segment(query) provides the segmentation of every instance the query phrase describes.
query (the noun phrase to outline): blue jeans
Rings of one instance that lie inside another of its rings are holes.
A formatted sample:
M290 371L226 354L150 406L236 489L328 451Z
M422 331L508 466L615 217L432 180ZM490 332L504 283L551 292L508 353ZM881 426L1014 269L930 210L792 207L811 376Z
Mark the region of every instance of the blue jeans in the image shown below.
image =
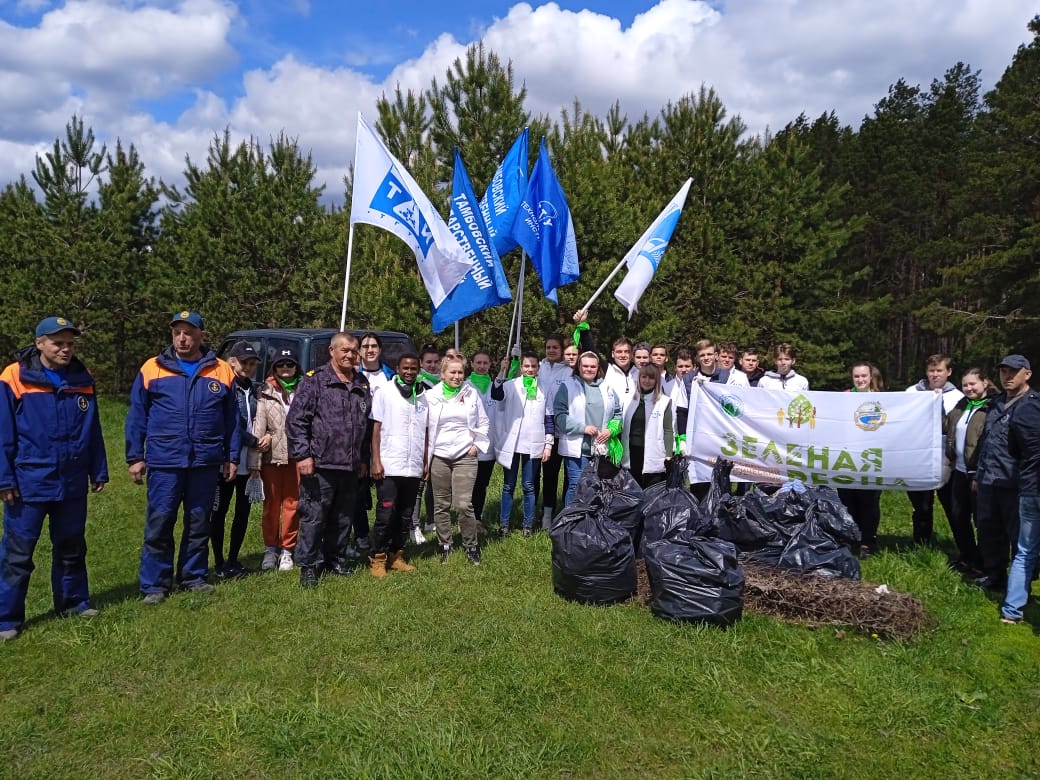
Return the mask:
M578 482L581 473L588 464L590 459L589 456L582 455L581 457L563 457L566 477L568 482L564 500L564 506L569 505L572 501Z
M510 468L506 470L504 477L500 517L500 524L504 529L509 526L518 473L520 475L523 493L523 527L527 529L533 528L536 499L535 479L539 470L540 460L529 455L520 453L514 455Z
M1004 617L1021 620L1023 616L1023 609L1028 599L1032 577L1040 550L1040 495L1021 495L1019 499L1019 532L1016 552L1011 566L1005 599L1000 611Z

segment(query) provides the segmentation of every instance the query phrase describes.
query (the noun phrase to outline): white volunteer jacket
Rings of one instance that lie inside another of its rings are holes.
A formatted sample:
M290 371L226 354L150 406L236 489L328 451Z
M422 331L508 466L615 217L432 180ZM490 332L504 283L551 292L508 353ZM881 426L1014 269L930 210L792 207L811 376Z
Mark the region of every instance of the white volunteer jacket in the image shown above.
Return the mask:
M628 404L638 393L638 369L633 366L625 373L613 363L609 363L606 370L602 383L612 389L618 399L622 409L626 408Z
M552 447L553 436L545 431L545 421L547 397L539 385L535 399L527 399L521 376L503 383L504 399L497 403L493 424L498 432L497 449L497 461L506 469L510 468L515 454L526 455L540 459L545 449Z
M572 377L561 385L566 389L568 400L568 416L573 419L585 421L586 416L586 408L584 384L580 378ZM557 439L561 456L580 458L585 433L570 434L557 430ZM603 381L598 386L603 395L604 417L597 427L604 430L613 417L615 406L618 402L618 397L610 387Z
M429 409L426 392L417 395L414 403L404 398L395 386L385 386L382 391L374 394L371 419L380 422L380 456L385 476L406 477L421 477L423 472Z
M573 369L563 361L552 363L543 358L540 362L537 376L539 387L545 394L547 405L551 413L552 404L560 385L573 376Z
M629 438L631 430L631 421L640 404L644 404L645 420L643 474L660 473L665 472L665 460L669 446L664 440L664 414L672 414L670 398L663 393L657 401L653 402L652 395L647 395L645 399L635 398L625 407L622 430L622 442L624 449L622 467L631 468Z
M473 386L464 384L457 395L451 399L444 399L442 382L424 394L428 396L429 410L428 426L430 441L430 454L451 460L462 457L474 444L480 452L487 452L490 446L488 418L478 392Z

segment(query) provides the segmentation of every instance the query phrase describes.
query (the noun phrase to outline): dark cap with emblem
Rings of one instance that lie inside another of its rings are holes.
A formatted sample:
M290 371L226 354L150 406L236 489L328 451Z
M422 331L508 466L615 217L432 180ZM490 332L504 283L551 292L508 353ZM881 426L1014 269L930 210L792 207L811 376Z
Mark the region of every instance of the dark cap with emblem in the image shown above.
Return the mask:
M286 346L277 349L271 357L272 365L276 365L285 362L290 362L296 365L300 365L295 350L291 347Z
M241 361L250 359L259 360L259 356L254 347L249 342L243 341L239 341L234 344L228 354L228 358L235 358Z
M63 317L51 316L40 321L36 327L35 334L37 338L44 336L49 336L62 331L67 330L72 331L76 336L80 335L80 330L73 325L71 321Z
M205 330L204 319L198 312L184 310L173 314L170 323L171 327L179 323L187 323L201 330Z

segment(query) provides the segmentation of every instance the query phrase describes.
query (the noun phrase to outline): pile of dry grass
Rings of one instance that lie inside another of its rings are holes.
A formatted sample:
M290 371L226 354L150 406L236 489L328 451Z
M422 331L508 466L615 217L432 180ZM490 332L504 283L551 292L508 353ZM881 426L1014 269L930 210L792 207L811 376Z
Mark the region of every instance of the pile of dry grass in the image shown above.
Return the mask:
M870 635L899 639L910 639L934 626L934 621L925 611L920 601L912 595L894 591L878 592L876 584L844 579L823 577L751 562L742 564L745 575L744 608L748 611L811 627L830 626L855 629ZM641 559L637 564L638 584L636 601L644 606L650 603L652 595L644 564Z

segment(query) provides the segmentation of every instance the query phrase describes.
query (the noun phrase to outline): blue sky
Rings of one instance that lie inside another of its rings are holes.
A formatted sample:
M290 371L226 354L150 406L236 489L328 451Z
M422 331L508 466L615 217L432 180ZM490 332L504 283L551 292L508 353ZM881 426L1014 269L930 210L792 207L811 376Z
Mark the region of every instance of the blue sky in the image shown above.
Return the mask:
M960 60L981 71L984 88L990 88L1010 62L1017 46L1028 41L1027 21L1040 11L1040 0L732 0L557 1L346 2L231 0L0 0L0 185L28 172L75 112L104 140L135 143L151 175L176 183L187 155L201 160L212 137L229 127L233 137L266 139L285 131L313 154L320 176L335 194L352 157L355 112L371 113L378 96L395 88L424 90L478 39L514 66L515 76L527 86L529 111L556 116L577 97L588 110L603 114L617 100L631 117L657 112L666 104L705 85L715 88L730 115L739 115L752 134L780 128L803 112L812 117L833 109L842 121L856 126L899 77L924 87Z

